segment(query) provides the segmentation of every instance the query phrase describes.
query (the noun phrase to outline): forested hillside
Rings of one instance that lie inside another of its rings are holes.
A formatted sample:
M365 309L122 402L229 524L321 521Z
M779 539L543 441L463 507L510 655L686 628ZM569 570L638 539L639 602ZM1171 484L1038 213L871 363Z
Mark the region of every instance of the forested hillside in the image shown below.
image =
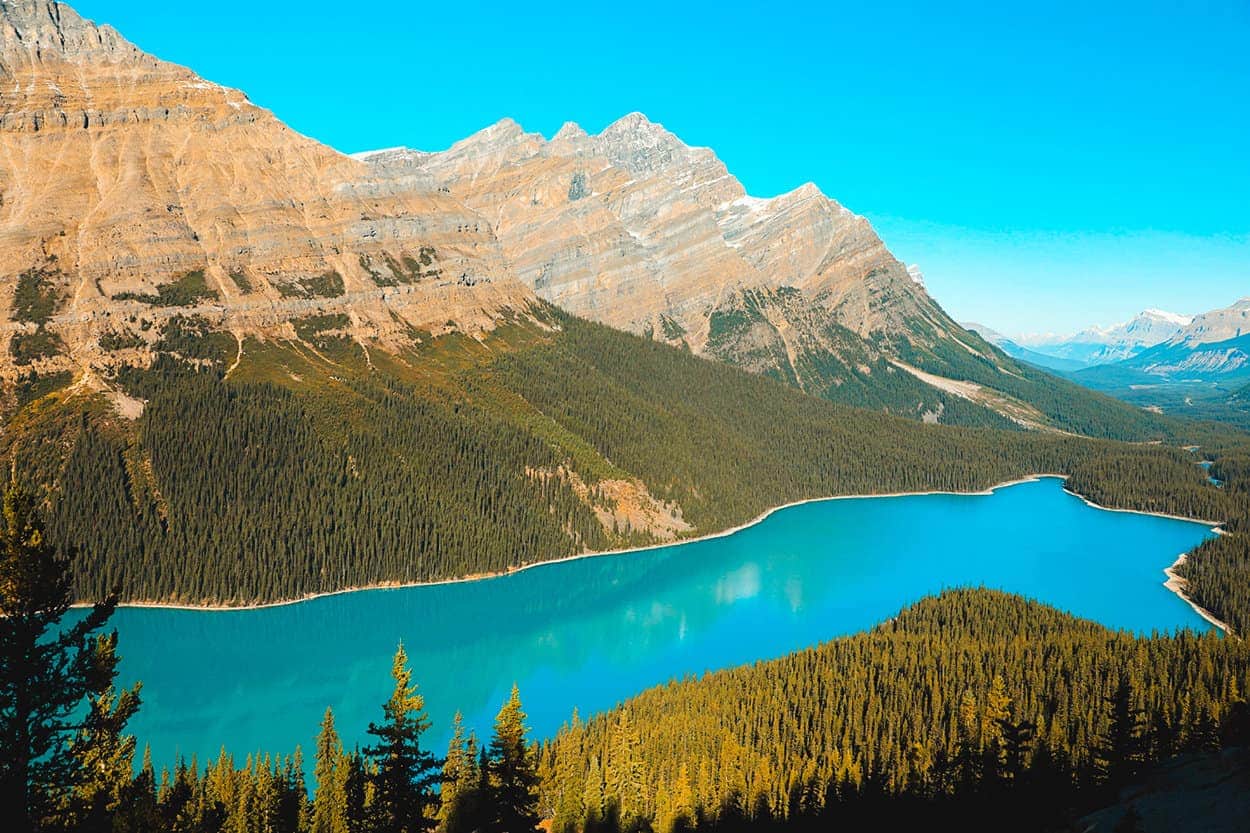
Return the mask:
M347 587L478 574L575 553L719 531L787 501L837 494L929 490L974 490L1034 472L1090 472L1081 482L1100 481L1099 501L1223 519L1225 495L1207 487L1188 453L1163 447L1117 445L1056 434L928 426L818 400L772 381L548 309L546 328L520 321L502 327L486 342L449 335L397 356L370 350L340 335L333 315L297 321L298 340L235 344L194 318L173 318L162 335L158 361L147 371L122 365L112 382L145 404L137 421L124 420L102 395L63 392L30 403L11 420L2 442L16 472L47 489L54 537L83 551L75 587L81 598L97 598L117 586L125 599L230 603L270 601ZM1150 460L1178 476L1168 483L1122 484L1095 461L1109 452Z
M1087 441L1048 435L926 427L816 401L775 384L647 341L552 313L563 329L551 338L517 324L486 345L448 338L405 361L365 355L354 342L321 333L334 325L314 318L305 325L306 342L245 345L242 363L223 379L230 348L219 337L176 321L165 338L166 353L149 372L126 370L118 382L149 402L137 424L118 419L98 400L46 399L20 415L10 445L19 469L55 485L53 523L58 538L84 550L78 592L92 598L119 584L127 598L233 601L271 600L368 583L417 580L501 570L527 562L650 539L649 532L604 525L593 509L612 500L595 489L603 482L641 480L658 502L677 507L691 535L722 529L788 500L839 493L978 488L1035 471L1065 471L1103 448ZM1223 518L1213 490L1200 488L1185 497L1173 488L1155 497L1172 511ZM1131 451L1173 463L1176 472L1186 455L1157 449ZM1097 498L1121 503L1111 487Z
M557 831L619 829L750 829L784 820L788 829L837 829L841 827L958 824L961 829L1055 829L1076 809L1153 761L1182 751L1219 748L1221 725L1244 733L1246 685L1250 684L1250 650L1245 641L1212 635L1135 638L1013 596L985 590L960 590L922 601L874 630L776 660L656 687L584 723L575 721L542 749L542 807Z

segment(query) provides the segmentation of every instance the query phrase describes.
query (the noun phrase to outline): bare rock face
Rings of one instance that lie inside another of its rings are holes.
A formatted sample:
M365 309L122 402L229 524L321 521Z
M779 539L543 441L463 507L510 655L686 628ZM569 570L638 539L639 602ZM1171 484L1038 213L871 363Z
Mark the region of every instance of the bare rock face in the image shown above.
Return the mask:
M710 149L689 147L667 130L634 112L593 136L569 122L549 141L507 119L439 153L385 152L364 156L379 177L418 170L491 221L510 266L537 294L579 315L690 347L760 372L803 380L802 354L811 350L839 353L844 334L829 335L830 324L864 338L857 349L877 355L867 342L881 335L897 335L921 320L928 332L959 332L867 223L809 184L770 200L751 197ZM751 324L728 334L717 322L740 325L745 308L754 316Z
M7 380L26 370L80 372L111 361L109 344L150 342L171 315L196 314L239 335L288 332L292 318L329 311L350 313L352 337L401 342L415 330L488 330L507 310L524 311L533 296L508 273L489 222L419 176L372 177L368 166L296 133L237 91L206 82L189 70L146 55L108 26L96 26L62 4L43 0L1 0L0 7L0 304L4 350L0 372Z
M1194 317L1192 321L1172 339L1172 342L1192 346L1230 340L1250 334L1250 297L1240 299L1228 307L1215 310Z

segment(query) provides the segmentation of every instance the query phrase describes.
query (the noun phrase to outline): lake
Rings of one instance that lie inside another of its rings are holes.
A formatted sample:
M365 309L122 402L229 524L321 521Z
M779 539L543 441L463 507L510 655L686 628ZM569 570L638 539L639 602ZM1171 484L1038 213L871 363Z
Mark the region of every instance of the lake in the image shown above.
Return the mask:
M1055 477L975 495L927 495L818 501L780 510L759 524L724 537L624 554L561 562L486 580L411 588L348 593L285 606L228 612L123 607L112 620L120 633L121 680L143 679L143 708L130 726L159 766L196 754L202 763L225 745L238 759L255 750L289 753L300 744L309 760L324 708L332 706L347 746L360 742L391 690L390 659L402 638L435 727L427 737L441 753L456 709L484 736L513 681L518 683L535 737L552 735L577 706L586 716L645 688L683 675L770 658L875 625L921 597L950 587L980 585L1021 593L1115 628L1145 632L1210 626L1165 586L1162 570L1213 533L1204 524L1093 508L1066 492Z

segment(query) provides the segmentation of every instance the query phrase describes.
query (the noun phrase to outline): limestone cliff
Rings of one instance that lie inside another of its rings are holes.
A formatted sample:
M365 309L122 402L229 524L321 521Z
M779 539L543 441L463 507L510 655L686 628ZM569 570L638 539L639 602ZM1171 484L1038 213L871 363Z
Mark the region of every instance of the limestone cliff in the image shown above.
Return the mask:
M400 344L417 332L490 329L508 310L523 311L533 296L509 275L490 224L446 192L415 186L401 177L373 178L367 165L292 131L239 91L206 82L191 71L144 54L108 26L96 26L63 4L41 0L0 1L0 320L0 374L7 383L26 373L90 378L119 361L143 361L146 348L173 316L195 316L240 335L291 334L290 320L323 312L347 313L352 338Z

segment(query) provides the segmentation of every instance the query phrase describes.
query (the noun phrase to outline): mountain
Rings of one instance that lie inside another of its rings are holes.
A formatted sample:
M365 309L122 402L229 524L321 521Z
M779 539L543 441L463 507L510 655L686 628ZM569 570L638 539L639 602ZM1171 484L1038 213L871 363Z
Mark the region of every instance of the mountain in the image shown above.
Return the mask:
M1129 423L1144 437L1150 418L1018 363L954 322L926 292L918 267L907 268L891 254L867 222L808 184L772 199L751 197L710 149L691 147L641 114L633 112L594 135L569 122L549 140L506 119L438 153L397 149L361 154L377 178L413 181L449 193L492 221L507 264L539 296L577 314L778 379L814 395L930 421L1070 430L1112 436Z
M1056 371L1072 371L1085 367L1085 364L1077 360L1060 358L1026 348L998 332L984 325L972 322L965 322L960 325L997 347L1012 358L1043 368Z
M46 496L53 536L87 554L76 592L94 598L118 584L129 599L237 602L285 598L357 584L399 582L507 570L525 562L719 531L788 501L837 493L980 487L1032 471L1065 471L1099 448L1059 432L1144 440L1172 435L1172 424L1019 363L951 321L865 223L810 187L765 202L749 199L708 150L688 148L647 120L631 115L594 138L568 126L549 143L506 122L437 155L396 150L355 160L294 132L244 96L149 55L59 3L17 0L0 4L0 146L17 164L0 167L0 457ZM642 334L646 339L574 318L535 292ZM923 426L920 421L1047 431L965 432ZM800 391L906 415L911 422L827 403Z
M1122 361L1079 373L1076 378L1092 386L1109 387L1128 379L1136 384L1225 383L1250 378L1250 298L1243 298L1228 307L1211 311L1195 317L1190 323L1167 340Z
M1090 327L1074 335L1066 337L1043 336L1022 338L1020 342L1036 352L1077 363L1080 367L1112 363L1133 357L1145 349L1173 338L1193 320L1190 316L1153 309L1147 309L1127 322L1106 327ZM1068 367L1060 370L1078 369Z
M1176 340L1192 345L1215 343L1228 341L1250 334L1250 297L1245 297L1238 300L1228 307L1208 312L1198 316L1179 334Z
M369 166L294 132L238 91L207 82L188 70L144 54L111 28L86 21L64 4L39 0L6 0L0 8L0 151L8 162L0 168L0 259L4 272L0 298L0 383L23 399L73 380L103 390L121 367L150 364L165 326L178 317L227 334L238 347L248 338L295 337L294 322L311 314L346 315L341 333L396 349L413 342L415 332L484 332L536 302L532 294L509 275L489 223L447 194L369 177Z
M771 200L751 199L710 150L688 146L636 113L593 137L569 124L549 142L506 120L436 155L396 149L354 159L296 133L244 96L142 52L108 26L96 26L59 2L13 0L0 6L0 70L9 81L0 97L0 149L17 163L0 169L0 413L11 413L51 392L72 386L106 394L125 415L143 409L120 381L188 339L180 358L194 360L206 337L233 348L236 365L250 342L303 341L310 328L346 339L361 351L395 354L453 332L479 339L504 323L530 320L543 298L581 314L776 378L815 395L923 420L970 425L1058 429L1104 436L1158 437L1157 420L1020 366L949 319L910 271L893 257L867 223L808 185Z

